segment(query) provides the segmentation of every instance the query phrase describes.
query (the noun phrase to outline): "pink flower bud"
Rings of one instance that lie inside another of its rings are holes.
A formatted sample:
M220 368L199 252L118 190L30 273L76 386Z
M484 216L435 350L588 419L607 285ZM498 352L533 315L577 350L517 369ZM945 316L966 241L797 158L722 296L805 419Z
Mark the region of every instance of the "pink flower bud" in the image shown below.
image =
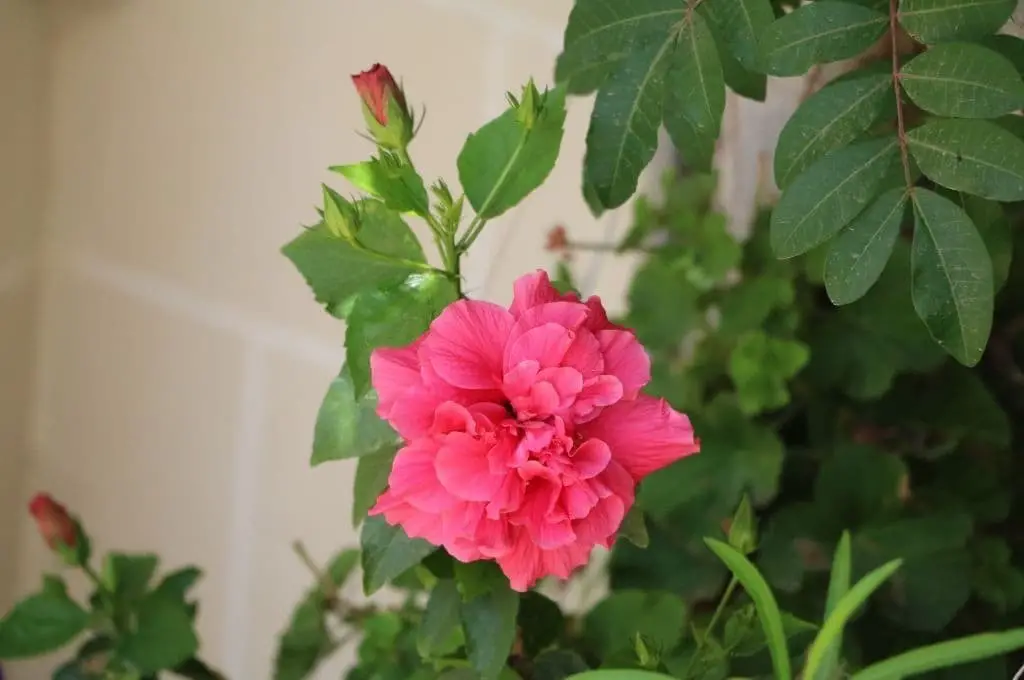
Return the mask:
M77 534L75 524L64 506L57 502L46 493L39 493L31 501L29 505L29 511L35 520L40 533L50 548L56 550L62 545L73 549L77 541Z

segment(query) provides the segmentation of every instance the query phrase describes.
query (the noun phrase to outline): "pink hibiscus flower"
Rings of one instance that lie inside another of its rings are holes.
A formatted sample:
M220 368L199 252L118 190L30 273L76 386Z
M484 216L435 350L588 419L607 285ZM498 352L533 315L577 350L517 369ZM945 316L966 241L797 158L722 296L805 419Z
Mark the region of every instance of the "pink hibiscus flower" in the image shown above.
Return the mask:
M517 591L525 591L544 575L566 578L587 560L595 545L610 547L625 515L634 502L636 484L644 476L700 449L688 419L661 401L639 393L650 380L650 360L632 332L611 323L599 299L558 294L542 270L516 281L514 301L509 309L484 301L460 300L447 307L421 338L405 348L376 350L371 357L373 383L379 398L379 412L407 442L396 457L387 489L372 510L410 535L443 547L460 561L495 559Z

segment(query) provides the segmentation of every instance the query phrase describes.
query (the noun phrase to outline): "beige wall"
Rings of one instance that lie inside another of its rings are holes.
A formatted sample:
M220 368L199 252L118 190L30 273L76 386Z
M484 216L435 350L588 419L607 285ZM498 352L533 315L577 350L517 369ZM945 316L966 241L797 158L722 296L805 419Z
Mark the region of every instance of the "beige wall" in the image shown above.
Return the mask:
M24 511L21 484L28 452L27 441L36 285L33 273L34 245L40 230L42 176L44 92L42 14L39 3L32 0L0 0L0 174L0 609L6 608L14 594L15 561L13 549Z

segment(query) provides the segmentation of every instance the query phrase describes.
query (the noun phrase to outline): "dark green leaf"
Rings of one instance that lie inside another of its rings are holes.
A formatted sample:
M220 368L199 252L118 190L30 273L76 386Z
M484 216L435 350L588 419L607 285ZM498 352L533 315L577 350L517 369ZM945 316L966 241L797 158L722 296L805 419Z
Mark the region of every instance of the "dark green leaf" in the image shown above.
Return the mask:
M761 46L769 73L778 76L800 76L816 64L838 61L856 56L872 45L883 33L888 24L888 16L866 7L836 0L819 0L811 4L804 5L774 22L763 34Z
M755 606L750 603L735 610L726 621L723 628L723 644L731 656L751 656L760 652L768 646L764 631L758 620ZM786 612L781 612L783 630L787 640L818 630L815 625Z
M734 58L745 68L751 71L763 71L763 60L758 41L767 27L771 25L775 18L770 2L766 0L724 0L719 2L711 2L706 5L706 10L724 38L725 45Z
M556 81L567 83L570 93L584 94L597 89L611 73L621 67L623 61L634 51L652 39L667 38L670 28L684 18L685 6L674 0L638 0L626 3L609 3L604 0L581 0L573 5L564 36L564 51L558 58L556 66Z
M935 119L911 131L908 135L910 149L922 171L929 179L943 186L994 200L1011 201L1024 199L1024 142L995 123L986 121L951 119Z
M19 602L0 620L0 660L29 658L54 651L69 643L87 628L89 614L63 591L55 588L48 588Z
M997 53L979 45L968 43L949 43L938 45L915 57L903 66L900 77L901 84L913 102L923 109L937 115L964 118L994 118L1024 108L1024 82L1011 62Z
M516 630L516 622L520 599L518 593L506 586L502 588L497 588L463 603L461 616L467 645L467 652L471 665L480 675L482 680L497 680L505 666L515 638Z
M356 399L362 398L370 388L370 356L373 350L382 347L400 347L409 344L425 332L431 323L446 306L458 298L456 287L450 279L438 273L413 274L397 287L371 290L358 294L347 318L346 335L346 364L351 376Z
M698 172L710 172L712 168L717 138L699 133L695 126L681 112L681 108L675 98L678 94L676 90L670 88L665 91L666 98L664 116L664 123L669 136L683 161L687 166Z
M167 594L177 599L184 600L188 592L202 575L201 570L195 567L186 567L167 574L156 587L156 590Z
M1000 54L1013 63L1018 72L1024 72L1024 39L1017 36L1005 34L998 35L989 35L978 41L982 45ZM1015 3L1011 2L1006 2L1011 8Z
M223 675L198 658L193 657L180 664L171 670L174 675L192 680L226 680Z
M996 291L1000 290L1008 279L1013 256L1013 234L1012 227L1000 203L975 196L960 194L960 204L976 227L984 240L992 261L994 283Z
M417 648L421 656L428 658L445 656L454 652L462 643L460 624L460 610L462 602L456 583L452 580L446 579L439 581L431 592L423 619L417 634Z
M684 23L678 37L678 42L670 55L665 78L666 106L676 105L681 108L672 115L682 115L691 123L697 136L717 139L725 106L725 86L715 40L704 19L699 13L692 13Z
M672 676L647 671L635 670L593 670L570 676L567 680L673 680Z
M517 620L524 651L531 658L535 656L557 642L565 630L566 625L564 616L559 606L555 602L541 594L531 590L521 596Z
M662 117L666 65L675 45L674 37L668 36L635 49L598 92L588 131L584 174L601 206L608 209L618 207L631 197L636 190L640 174L653 157L658 142L658 131Z
M342 175L359 189L382 200L387 207L398 212L411 212L424 216L429 215L429 204L427 192L422 179L414 168L389 156L385 156L353 165L335 166L330 169Z
M494 590L501 590L508 587L508 579L494 561L479 561L465 563L456 560L453 565L454 576L464 600L469 600L485 594Z
M831 244L825 264L824 280L829 297L835 305L848 304L862 298L880 277L891 255L903 221L906 215L907 195L905 188L897 188L884 193L848 226L840 234Z
M332 382L320 408L315 427L311 466L327 461L371 455L395 446L397 436L387 424L376 415L377 400L375 392L370 392L358 400L354 399L352 381L347 365Z
M401 528L389 525L382 516L368 517L363 524L361 535L363 579L364 591L369 595L383 587L388 581L400 575L435 550L435 546L421 539L409 538Z
M588 613L584 622L583 637L590 651L600 658L606 658L623 649L631 649L636 635L640 635L659 650L670 650L679 640L687 620L686 606L680 597L668 593L655 591L619 590L611 594Z
M540 94L531 80L526 87L517 107L512 107L468 137L457 159L459 178L467 198L480 218L489 219L499 216L517 204L544 182L553 168L557 159L563 134L565 115L565 90L560 87Z
M1008 21L1016 5L1016 0L902 0L900 4L899 21L911 36L923 43L934 43L954 39L970 39L994 33Z
M916 218L913 248L913 272L912 295L915 309L934 339L961 363L971 366L979 361L985 348L992 325L994 291L991 261L984 242L967 216L956 204L927 190L917 190L913 196Z
M826 458L819 471L814 487L815 504L822 512L822 521L828 528L837 533L849 527L856 527L885 517L901 508L900 489L907 476L906 466L900 458L867 446L844 444Z
M568 650L554 650L544 653L535 659L533 680L565 680L571 676L589 670L586 662L575 652Z
M357 464L354 483L352 514L353 527L358 527L366 517L367 513L374 505L387 486L396 451L397 445L389 445L372 454L361 457Z
M777 256L784 259L802 254L828 240L858 215L874 198L898 156L896 139L888 137L863 142L829 153L808 167L806 171L796 178L783 193L771 217L771 244Z
M775 153L774 162L775 179L780 188L785 188L814 162L827 153L850 143L871 126L882 114L893 97L892 80L890 74L871 74L845 80L826 86L802 103L786 124L780 134Z
M420 246L413 233L397 213L389 210L377 200L366 200L355 204L360 223L357 235L362 247L375 252L368 252L333 232L323 223L308 229L283 248L283 253L298 269L312 289L318 302L325 305L330 314L341 317L349 297L362 290L397 285L412 273L428 269Z
M649 538L643 512L636 504L626 514L619 529L618 536L628 541L641 548L646 548L649 543Z
M120 640L119 654L129 661L143 674L149 674L174 667L192 657L198 648L198 641L193 626L192 618L186 604L160 592L153 592L142 600L137 611L135 629Z

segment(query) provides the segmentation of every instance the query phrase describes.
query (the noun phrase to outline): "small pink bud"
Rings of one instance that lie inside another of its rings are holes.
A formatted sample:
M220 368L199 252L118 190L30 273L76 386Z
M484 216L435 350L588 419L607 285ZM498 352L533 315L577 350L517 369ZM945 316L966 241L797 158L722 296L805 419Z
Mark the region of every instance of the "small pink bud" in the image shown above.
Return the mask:
M55 550L62 545L74 549L77 541L76 529L75 524L64 506L57 502L46 493L39 493L31 501L29 505L29 511L35 520L40 533L50 548Z
M407 113L407 107L403 91L397 84L387 67L377 63L366 71L351 76L354 84L359 95L378 123L383 126L388 125L388 99L393 97L401 109Z

